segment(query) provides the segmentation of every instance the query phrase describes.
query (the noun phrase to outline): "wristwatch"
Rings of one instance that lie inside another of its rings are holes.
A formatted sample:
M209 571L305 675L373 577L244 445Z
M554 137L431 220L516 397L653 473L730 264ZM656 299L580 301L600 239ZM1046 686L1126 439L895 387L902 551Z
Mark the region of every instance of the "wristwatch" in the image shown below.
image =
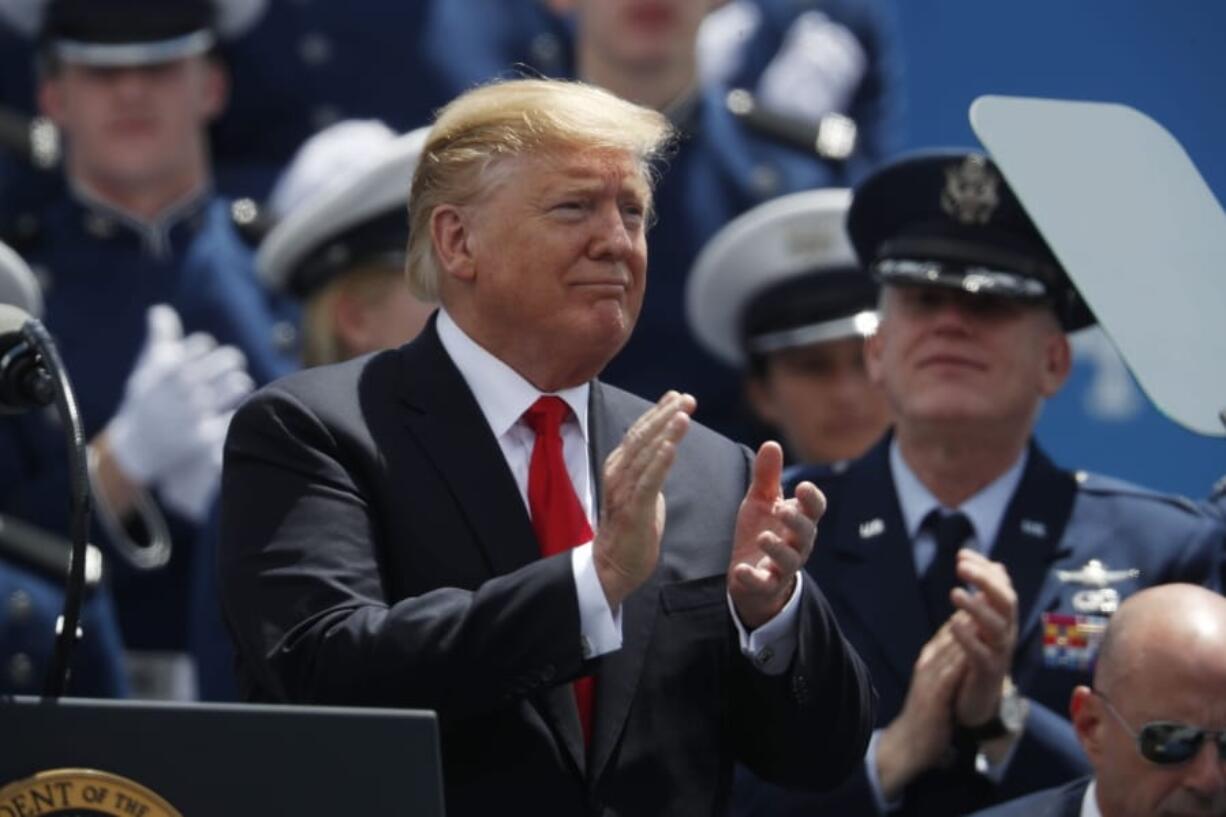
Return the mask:
M962 731L966 737L978 743L1007 735L1019 735L1023 728L1026 715L1026 701L1007 675L1002 682L1002 691L997 713L985 723L972 727L963 727Z

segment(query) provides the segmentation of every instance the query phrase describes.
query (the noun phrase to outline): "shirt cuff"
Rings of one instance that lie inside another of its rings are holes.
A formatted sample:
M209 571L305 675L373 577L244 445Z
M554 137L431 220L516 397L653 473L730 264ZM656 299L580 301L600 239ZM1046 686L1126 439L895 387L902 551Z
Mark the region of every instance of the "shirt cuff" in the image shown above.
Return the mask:
M763 673L769 675L781 675L788 669L796 650L798 639L798 617L804 574L802 570L797 575L794 591L786 604L776 616L751 632L747 631L737 613L730 594L727 595L727 602L738 633L741 651Z
M577 593L580 618L581 646L583 658L589 660L616 650L622 646L622 619L620 605L615 612L610 607L595 568L592 542L571 549L572 569Z
M902 796L893 801L886 800L878 775L876 758L878 742L884 730L878 729L873 731L865 756L865 765L866 775L876 809L879 814L886 814L899 808L902 804Z

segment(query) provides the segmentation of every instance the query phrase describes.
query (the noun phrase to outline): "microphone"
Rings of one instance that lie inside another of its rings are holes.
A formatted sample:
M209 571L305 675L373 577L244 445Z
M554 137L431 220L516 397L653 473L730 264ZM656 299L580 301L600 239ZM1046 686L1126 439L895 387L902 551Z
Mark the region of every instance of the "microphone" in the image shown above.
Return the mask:
M42 324L23 310L10 304L0 303L0 414L15 414L49 405L55 400L55 383L38 348L36 334Z
M70 506L69 527L72 546L63 611L58 621L52 658L44 684L44 698L61 697L67 684L71 655L80 636L79 622L86 585L87 538L89 529L90 495L85 436L74 393L65 368L50 333L27 309L42 314L41 292L30 269L20 257L0 242L0 414L15 414L55 403L64 431L70 478Z

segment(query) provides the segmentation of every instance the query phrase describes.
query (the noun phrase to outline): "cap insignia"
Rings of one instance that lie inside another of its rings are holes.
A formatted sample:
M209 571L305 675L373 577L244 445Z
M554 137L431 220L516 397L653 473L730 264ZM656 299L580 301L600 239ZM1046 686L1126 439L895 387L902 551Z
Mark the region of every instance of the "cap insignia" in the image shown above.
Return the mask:
M999 203L998 191L1000 179L982 156L973 155L967 157L956 167L946 167L946 184L940 198L942 210L961 223L970 225L989 223Z

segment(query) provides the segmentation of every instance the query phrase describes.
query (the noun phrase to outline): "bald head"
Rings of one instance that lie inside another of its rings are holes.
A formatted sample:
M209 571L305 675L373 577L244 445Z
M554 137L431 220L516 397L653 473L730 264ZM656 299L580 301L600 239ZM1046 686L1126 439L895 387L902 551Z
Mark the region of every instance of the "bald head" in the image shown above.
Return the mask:
M1176 814L1203 817L1226 817L1226 759L1219 754L1216 738L1202 739L1193 757L1174 763L1157 763L1144 756L1138 737L1151 724L1172 723L1185 725L1182 731L1207 729L1215 736L1226 728L1226 599L1200 587L1180 584L1159 586L1139 592L1125 601L1112 619L1100 651L1094 678L1095 689L1077 687L1071 706L1074 726L1098 781L1096 796L1103 817L1165 817Z
M1188 584L1169 584L1145 589L1126 599L1112 619L1099 653L1094 676L1095 688L1108 693L1138 673L1168 673L1174 666L1215 667L1226 674L1226 598L1202 587Z

